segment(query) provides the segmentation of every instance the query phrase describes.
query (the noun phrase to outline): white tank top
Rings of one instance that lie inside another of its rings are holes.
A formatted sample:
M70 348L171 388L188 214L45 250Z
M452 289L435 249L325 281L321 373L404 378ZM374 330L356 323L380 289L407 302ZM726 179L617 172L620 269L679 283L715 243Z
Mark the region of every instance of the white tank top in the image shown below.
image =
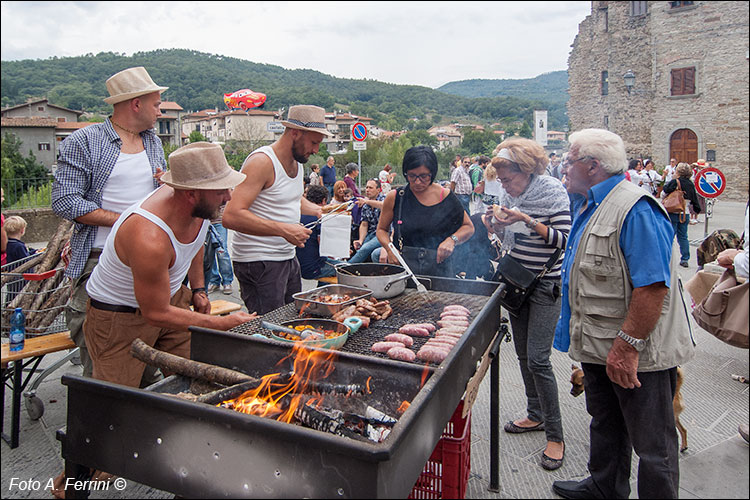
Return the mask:
M294 224L300 224L300 201L304 190L303 179L303 167L299 162L297 173L294 178L289 177L273 150L270 146L264 146L254 151L251 155L258 153L266 154L272 161L274 169L274 181L272 186L260 192L249 209L253 214L268 220ZM273 236L258 236L236 232L233 236L230 252L233 260L241 262L272 261L280 261L289 260L296 257L296 247L281 237Z
M152 168L145 150L136 154L120 153L115 165L106 182L102 191L102 208L117 213L121 213L132 205L138 200L141 200L154 190ZM92 248L103 248L112 227L98 226Z
M139 307L134 291L132 270L121 262L114 247L114 242L118 229L131 214L135 213L144 217L161 228L169 237L176 255L174 265L169 269L170 285L170 298L178 291L196 254L203 246L210 222L205 219L194 241L184 244L179 242L170 227L162 219L140 207L151 195L150 193L146 198L128 208L123 212L114 225L106 242L98 263L95 267L86 285L86 289L90 297L102 302L114 305L127 305L135 308Z

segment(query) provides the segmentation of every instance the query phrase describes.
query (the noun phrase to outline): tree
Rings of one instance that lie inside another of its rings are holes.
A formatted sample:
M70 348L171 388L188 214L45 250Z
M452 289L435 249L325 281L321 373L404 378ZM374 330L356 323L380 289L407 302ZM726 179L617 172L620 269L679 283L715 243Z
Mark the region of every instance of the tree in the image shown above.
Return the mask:
M524 121L524 122L519 131L518 130L518 134L522 137L531 139L533 135L533 131L531 127L528 122Z
M28 156L24 157L21 153L22 142L12 133L5 133L2 138L0 147L1 171L3 189L6 200L5 206L11 206L28 191L49 183L50 177L48 170L42 165L38 163L30 150Z
M200 133L200 131L194 130L189 135L188 139L190 143L197 142L206 142L207 138Z

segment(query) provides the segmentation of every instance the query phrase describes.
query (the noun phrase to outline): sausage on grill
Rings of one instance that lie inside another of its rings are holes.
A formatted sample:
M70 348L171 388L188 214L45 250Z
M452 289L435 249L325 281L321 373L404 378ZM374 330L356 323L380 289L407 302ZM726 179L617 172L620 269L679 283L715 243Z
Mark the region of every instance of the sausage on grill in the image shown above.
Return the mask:
M427 347L423 346L419 351L416 356L417 359L428 362L437 363L441 363L448 355L448 351L439 348L433 347Z
M406 324L399 328L399 333L406 334L412 336L427 337L431 334L428 330L420 326L417 326L413 324Z
M414 361L416 357L415 353L409 349L405 347L393 347L387 351L387 354L390 358L403 361Z
M453 305L448 305L444 307L444 311L452 310L456 310L461 311L467 315L471 314L471 311L465 307L461 305L455 304L451 304Z
M388 350L394 347L405 347L403 343L399 342L387 341L389 342L377 342L371 346L371 350L375 352L383 353L387 353Z
M384 339L386 341L400 342L407 347L411 347L414 342L413 338L408 335L400 333L392 333L385 336Z

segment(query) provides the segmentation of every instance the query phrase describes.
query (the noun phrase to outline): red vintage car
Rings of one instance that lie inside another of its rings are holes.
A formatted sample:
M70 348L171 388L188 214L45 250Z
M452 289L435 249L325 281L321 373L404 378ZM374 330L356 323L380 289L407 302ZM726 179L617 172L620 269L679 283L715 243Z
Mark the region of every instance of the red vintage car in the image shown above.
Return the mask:
M265 94L259 92L255 92L249 89L242 89L231 93L224 94L224 101L229 109L242 109L243 111L262 106L265 102L267 98Z

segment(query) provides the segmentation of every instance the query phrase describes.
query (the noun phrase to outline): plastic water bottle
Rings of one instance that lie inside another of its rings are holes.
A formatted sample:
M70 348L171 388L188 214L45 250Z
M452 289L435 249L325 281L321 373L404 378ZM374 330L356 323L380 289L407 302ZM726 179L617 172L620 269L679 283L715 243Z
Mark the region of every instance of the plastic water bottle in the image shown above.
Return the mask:
M13 313L10 319L11 330L10 331L10 351L19 351L24 348L25 336L25 316L22 310L19 306Z

